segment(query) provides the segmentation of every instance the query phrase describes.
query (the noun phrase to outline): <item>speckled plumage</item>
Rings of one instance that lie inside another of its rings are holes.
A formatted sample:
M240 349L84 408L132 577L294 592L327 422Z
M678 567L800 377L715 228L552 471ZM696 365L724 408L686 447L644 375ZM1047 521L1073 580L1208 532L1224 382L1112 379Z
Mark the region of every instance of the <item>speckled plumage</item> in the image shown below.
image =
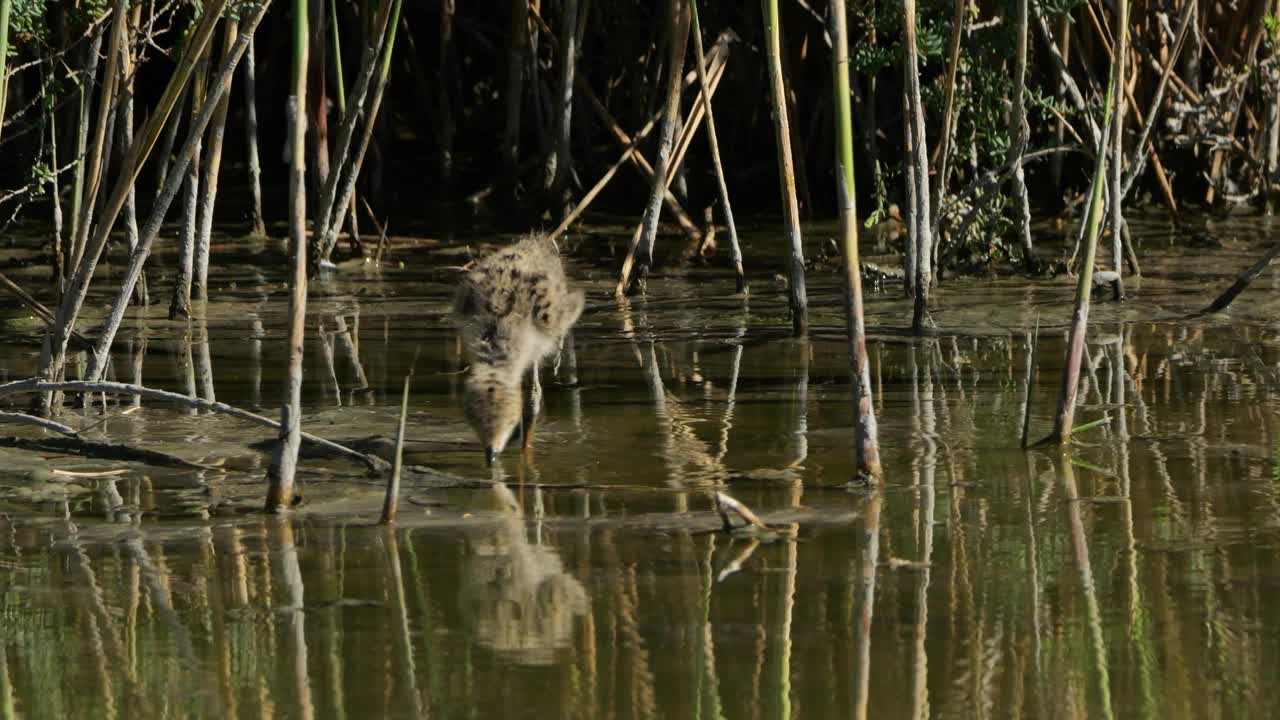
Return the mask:
M572 288L566 278L557 246L550 238L535 235L481 259L470 268L461 282L455 298L455 318L462 335L463 347L472 368L465 385L464 408L468 419L488 451L500 452L521 419L523 375L560 346L561 340L582 313L585 297L582 291Z

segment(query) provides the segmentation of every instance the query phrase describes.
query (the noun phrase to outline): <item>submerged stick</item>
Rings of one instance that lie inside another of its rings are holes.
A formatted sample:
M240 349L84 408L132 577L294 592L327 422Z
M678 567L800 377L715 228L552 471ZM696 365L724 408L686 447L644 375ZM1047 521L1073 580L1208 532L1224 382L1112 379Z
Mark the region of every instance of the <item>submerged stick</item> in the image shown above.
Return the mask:
M392 468L388 483L380 520L380 524L387 525L395 522L398 510L398 501L402 463L410 384L412 373L405 376Z
M131 395L172 402L182 406L227 415L268 427L277 429L281 426L278 421L217 401L209 401L183 394L133 384L105 381L92 382L84 381L72 381L50 382L32 378L0 385L0 398L21 394L52 392L86 392L119 395ZM370 470L383 472L390 466L386 461L314 435L302 432L301 439L364 463Z
M1255 263L1239 275L1232 285L1220 294L1212 303L1202 310L1199 314L1213 314L1225 309L1233 302L1235 298L1247 288L1257 276L1271 264L1280 254L1280 243L1276 243Z
M723 522L724 531L730 531L734 528L727 512L732 511L748 524L761 529L769 529L768 525L761 520L751 509L741 502L722 492L716 491L713 495L717 511Z
M89 440L74 436L51 438L23 438L8 436L0 438L0 446L8 447L42 453L57 453L72 454L102 459L137 462L160 466L200 469L209 470L211 466L186 460L177 456L159 451L138 448L115 442Z

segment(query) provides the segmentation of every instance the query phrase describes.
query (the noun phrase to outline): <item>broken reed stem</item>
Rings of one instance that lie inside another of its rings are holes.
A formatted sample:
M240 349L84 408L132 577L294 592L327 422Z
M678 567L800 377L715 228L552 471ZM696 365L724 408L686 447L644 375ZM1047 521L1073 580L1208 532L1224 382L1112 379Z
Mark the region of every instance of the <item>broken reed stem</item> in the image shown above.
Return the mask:
M405 376L402 394L402 398L392 468L388 483L380 520L380 524L389 525L395 522L398 510L398 501L402 463L410 385L412 373Z
M794 336L799 337L806 335L808 327L805 271L794 168L787 111L786 90L782 67L778 0L761 0L765 27L772 108L784 219L784 233L788 243L789 303Z
M208 96L188 129L188 135L161 187L142 232L138 246L131 252L128 266L122 279L109 315L105 322L85 376L88 380L99 380L104 373L114 339L128 305L128 299L141 279L144 266L158 237L167 212L180 187L185 181L186 171L194 156L202 135L211 120L219 99L230 88L229 79L234 73L236 66L251 45L255 31L270 5L271 0L265 0L251 12L242 15L239 37L230 55L224 62ZM179 122L175 115L173 123Z
M165 90L124 161L114 190L105 207L89 247L85 248L59 305L54 326L42 349L40 361L40 374L45 380L60 376L65 363L67 343L88 293L88 287L108 239L111 228L122 209L130 187L134 185L143 164L149 155L182 90L189 81L197 59L207 46L217 21L228 0L208 0L199 24L190 34L183 53ZM52 406L52 398L44 398L42 402L47 409ZM259 7L262 12L271 0L263 0Z
M856 211L851 98L850 93L847 24L844 0L833 0L828 19L832 46L833 86L835 106L835 139L838 198L840 202L840 232L846 284L844 295L851 377L853 386L856 466L859 474L873 482L881 477L877 426L872 399L869 366L866 350L865 325L858 240L858 221Z
M610 167L550 234L553 239L561 236L591 204L599 194L610 182L620 167L628 161L635 162L637 157L643 157L638 149L639 146L661 119L661 110L650 117L648 122L633 136L628 138L628 143L616 162ZM715 59L712 64L711 94L714 95L719 79L722 75L724 54L720 52L719 44L711 51ZM690 83L689 75L685 76L685 84Z
M748 524L761 529L769 529L768 525L761 520L751 509L741 502L722 492L716 491L713 495L717 511L721 517L724 531L730 531L734 528L727 511L731 511Z
M279 437L267 475L269 484L265 505L266 512L276 513L291 506L295 500L294 485L301 435L301 394L307 288L306 195L306 131L307 123L306 98L309 53L308 0L293 0L293 88L289 101L292 140L289 186L290 223L289 300L286 377L282 404Z
M704 104L707 118L707 135L725 219L730 238L731 257L736 275L736 289L738 293L746 293L748 289L744 271L742 254L722 163L712 105L714 90L708 81L704 51L696 0L690 0L691 30L693 35L696 67L701 88L701 97Z
M0 384L0 398L21 394L56 392L81 392L139 396L151 399L168 401L186 407L227 415L268 427L279 429L280 423L271 419L221 402L205 400L183 394L127 383L100 381L96 382L78 381L46 382L36 378ZM389 464L380 458L357 451L335 442L303 432L300 437L306 441L360 461L373 471L384 472Z
M652 262L652 253L666 187L666 179L671 170L676 126L679 122L679 101L682 85L683 67L690 25L688 9L685 0L666 0L666 8L669 54L667 60L666 96L659 134L656 166L651 177L650 191L639 226L621 270L618 284L615 288L615 296L622 297L632 288L634 264L638 263L637 273L643 278Z
M1163 97L1173 73L1174 66L1180 56L1190 29L1198 0L1185 0L1174 45L1163 68L1145 120L1134 149L1134 159L1123 181L1122 194L1127 196L1137 178L1141 176L1148 158L1152 154L1148 149L1148 139L1163 104ZM1171 205L1171 209L1176 213L1176 205Z

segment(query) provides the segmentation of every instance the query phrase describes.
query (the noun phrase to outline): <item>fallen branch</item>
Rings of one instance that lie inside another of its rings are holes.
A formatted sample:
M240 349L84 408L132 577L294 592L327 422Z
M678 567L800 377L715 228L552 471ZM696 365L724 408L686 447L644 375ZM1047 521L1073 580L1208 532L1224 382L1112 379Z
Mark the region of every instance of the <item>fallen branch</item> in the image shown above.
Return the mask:
M94 382L75 381L49 382L33 378L0 385L0 398L16 394L55 392L96 392L125 395L138 395L154 399L170 401L181 405L228 415L279 430L280 425L278 421L216 401L209 401L163 390L125 383L104 381ZM390 464L376 456L366 454L317 436L304 432L301 439L363 462L371 471L382 473L390 469Z
M55 421L23 413L0 412L0 424L24 424L37 426L47 430L70 436L78 435L78 431L71 427Z
M1280 254L1280 242L1270 248L1257 262L1239 275L1234 283L1223 292L1208 306L1197 314L1201 315L1217 313L1230 305L1238 295L1244 291L1258 275L1272 263Z
M0 446L37 452L71 454L102 459L137 462L153 465L191 469L215 469L210 466L197 463L163 452L137 448L119 443L102 441L92 441L77 437L39 438L22 438L11 436L0 436Z

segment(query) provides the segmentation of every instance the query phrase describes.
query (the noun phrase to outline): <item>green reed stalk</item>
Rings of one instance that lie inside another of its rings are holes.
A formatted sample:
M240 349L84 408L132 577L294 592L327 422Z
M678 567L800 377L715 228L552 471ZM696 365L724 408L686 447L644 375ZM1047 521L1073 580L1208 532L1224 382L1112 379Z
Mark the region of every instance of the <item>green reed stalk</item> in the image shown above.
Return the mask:
M0 0L0 131L2 131L7 93L7 73L8 63L7 59L8 49L8 33L11 11L11 0Z
M849 79L847 20L844 0L833 0L829 14L829 32L832 42L832 52L837 180L840 205L840 231L846 283L845 304L851 374L854 392L855 434L855 452L859 474L871 480L878 479L881 473L876 422L872 400L869 364L866 352L865 326L858 241L858 222L856 213L852 115Z
M1085 232L1085 252L1077 280L1075 306L1068 336L1066 361L1064 365L1059 405L1056 413L1052 432L1042 443L1064 443L1069 439L1072 431L1081 364L1085 348L1093 273L1103 212L1103 191L1106 186L1107 146L1112 134L1113 113L1117 91L1119 54L1113 54L1109 83L1104 104L1104 127L1100 137L1090 192L1090 203Z

